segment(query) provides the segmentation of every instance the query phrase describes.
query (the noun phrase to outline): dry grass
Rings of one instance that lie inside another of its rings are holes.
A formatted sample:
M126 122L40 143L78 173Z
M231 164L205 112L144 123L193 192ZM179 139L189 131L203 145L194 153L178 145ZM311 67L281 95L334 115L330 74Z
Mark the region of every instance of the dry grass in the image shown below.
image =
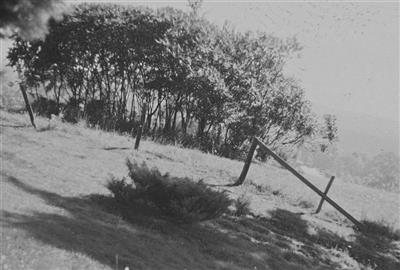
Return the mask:
M178 226L159 218L145 209L138 208L129 216L122 216L109 198L105 185L111 174L120 179L128 173L125 163L127 157L139 163L143 162L175 177L186 177L212 184L226 184L234 181L240 173L243 163L190 150L143 141L139 151L132 151L134 139L57 122L51 129L45 129L49 121L38 118L37 123L41 133L30 127L27 116L7 113L1 110L1 221L2 231L0 264L5 270L7 265L9 269L115 269L118 256L118 270L128 265L133 269L353 269L359 269L360 264L350 257L349 252L317 242L322 227L333 242L350 241L353 233L352 227L325 204L321 215L313 215L308 203L317 204L320 199L286 171L274 165L252 164L246 185L228 189L233 199L243 194L251 195L250 207L253 213L265 217L257 219L227 217L193 226ZM351 184L336 181L329 194L359 219L382 220L389 224L398 226L399 195ZM311 179L323 189L328 179Z

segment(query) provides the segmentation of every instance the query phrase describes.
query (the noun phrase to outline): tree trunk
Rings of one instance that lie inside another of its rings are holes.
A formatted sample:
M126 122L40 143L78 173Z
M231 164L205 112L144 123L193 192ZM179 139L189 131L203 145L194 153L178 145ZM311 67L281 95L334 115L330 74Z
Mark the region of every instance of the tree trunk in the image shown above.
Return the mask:
M183 110L180 110L181 116L181 125L182 131L185 135L187 130L186 125L186 120L184 116Z
M34 128L36 129L36 126L34 121L34 117L31 106L30 105L27 95L26 90L26 85L25 87L24 83L20 83L20 89L21 91L25 102L26 108L29 114L31 123Z
M204 130L206 126L206 120L205 118L201 118L199 121L197 133L197 137L200 138L202 138L204 134Z
M175 131L176 127L176 123L177 115L178 110L176 109L175 108L172 124L172 131Z
M152 115L150 112L147 116L147 123L145 131L146 133L150 132L151 129Z
M171 110L169 108L167 102L166 104L165 117L164 132L165 134L169 133L169 132L171 128Z
M135 109L135 103L134 105L135 99L135 95L133 92L132 95L131 104L130 111L131 109L130 114L130 119L131 121L134 120L136 114Z

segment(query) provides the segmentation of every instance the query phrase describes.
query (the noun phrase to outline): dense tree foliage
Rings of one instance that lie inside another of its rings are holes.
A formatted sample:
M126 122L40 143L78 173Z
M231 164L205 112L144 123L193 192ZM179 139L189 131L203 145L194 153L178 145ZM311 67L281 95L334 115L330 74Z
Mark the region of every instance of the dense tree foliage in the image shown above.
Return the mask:
M304 92L294 79L286 77L283 73L283 68L288 57L301 49L295 39L284 40L262 33L238 33L227 26L217 27L198 15L196 7L189 13L170 8L156 10L116 5L79 5L60 22L50 21L48 34L44 40L28 42L17 36L8 57L11 63L23 76L32 93L38 97L42 95L54 100L71 122L84 115L91 125L97 125L104 129L134 132L143 126L143 133L164 140L180 141L184 146L192 146L233 158L238 158L246 147L251 136L258 136L274 148L301 145L307 138L320 135L320 128L311 112L309 102L305 99ZM258 157L265 157L262 152Z

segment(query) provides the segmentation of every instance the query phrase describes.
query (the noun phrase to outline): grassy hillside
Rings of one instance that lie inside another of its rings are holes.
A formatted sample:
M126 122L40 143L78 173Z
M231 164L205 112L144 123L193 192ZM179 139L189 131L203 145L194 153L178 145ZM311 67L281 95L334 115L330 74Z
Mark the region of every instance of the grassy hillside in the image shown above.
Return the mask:
M149 141L143 141L139 151L131 150L134 142L131 138L38 118L38 132L30 127L26 116L1 112L1 252L0 263L4 269L122 269L125 265L133 269L374 269L374 262L378 262L382 269L396 269L399 264L399 243L390 244L390 251L385 254L373 248L358 252L345 246L357 246L363 238L356 234L348 221L326 204L319 215L312 214L320 199L293 176L275 164L252 164L245 185L234 188L226 188L233 198L243 195L250 199L252 212L260 217L245 217L237 218L226 216L216 220L194 225L175 225L154 215L145 209L133 209L130 216L121 216L104 184L111 176L122 177L127 175L126 158L153 167L177 177L186 176L196 181L202 179L207 183L216 185L234 182L240 173L243 163L173 146L160 145ZM331 197L357 218L381 221L399 228L399 205L398 194L380 191L357 185L336 181L330 192ZM307 176L323 190L328 180L306 171Z

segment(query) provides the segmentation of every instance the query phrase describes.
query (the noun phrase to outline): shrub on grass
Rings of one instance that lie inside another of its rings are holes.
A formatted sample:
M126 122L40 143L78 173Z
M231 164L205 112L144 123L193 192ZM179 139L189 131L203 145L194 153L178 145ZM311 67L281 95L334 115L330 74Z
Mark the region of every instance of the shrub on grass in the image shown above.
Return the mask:
M350 256L357 261L365 265L373 267L375 269L400 269L400 262L395 259L395 246L393 242L399 240L398 232L396 232L390 227L384 224L378 222L362 221L363 228L362 231L356 231L355 240L350 242L335 234L327 231L320 230L316 236L312 236L311 239L319 244L329 248L333 248L341 250L347 250Z
M116 200L120 203L128 205L140 200L149 205L157 207L163 215L170 217L173 221L181 223L191 223L216 218L228 211L231 201L224 192L215 191L208 187L202 182L194 182L187 178L181 178L171 177L167 174L162 174L156 169L149 169L145 164L139 165L136 163L132 163L128 160L129 175L134 183L128 183L125 178L121 180L113 179L107 184L107 188L113 193Z
M56 125L53 123L48 123L46 126L37 128L38 133L39 132L43 132L47 131L54 130L56 129Z
M57 115L59 114L60 110L59 106L56 101L43 97L39 97L33 101L31 105L34 112L39 115L42 116L50 118L52 114Z
M314 203L311 202L305 199L301 199L295 204L298 206L302 208L308 209L311 208L315 207Z
M269 185L265 185L264 183L264 185L258 184L250 180L251 181L246 181L245 184L248 183L248 185L252 186L255 190L256 191L260 193L272 193L272 189Z
M373 266L376 269L400 269L400 261L395 259L395 252L396 248L394 242L400 240L400 233L382 222L378 222L363 220L362 222L362 230L357 232L355 241L351 245L349 253L356 260L364 264Z
M239 217L240 216L244 216L250 214L250 210L249 205L250 207L250 203L249 199L242 195L234 201L235 209L234 215Z
M138 192L132 184L127 183L126 178L118 179L113 177L107 184L106 187L111 191L114 196L115 200L119 203L128 204L128 205L133 203L140 198L140 194Z
M80 106L81 105L79 101L73 98L70 98L63 110L63 119L61 120L71 123L77 124L79 121L83 116L83 112Z
M397 241L400 240L400 231L394 229L388 225L387 225L382 222L377 222L364 220L361 222L363 226L363 233L370 236L374 236L383 237L388 239Z

